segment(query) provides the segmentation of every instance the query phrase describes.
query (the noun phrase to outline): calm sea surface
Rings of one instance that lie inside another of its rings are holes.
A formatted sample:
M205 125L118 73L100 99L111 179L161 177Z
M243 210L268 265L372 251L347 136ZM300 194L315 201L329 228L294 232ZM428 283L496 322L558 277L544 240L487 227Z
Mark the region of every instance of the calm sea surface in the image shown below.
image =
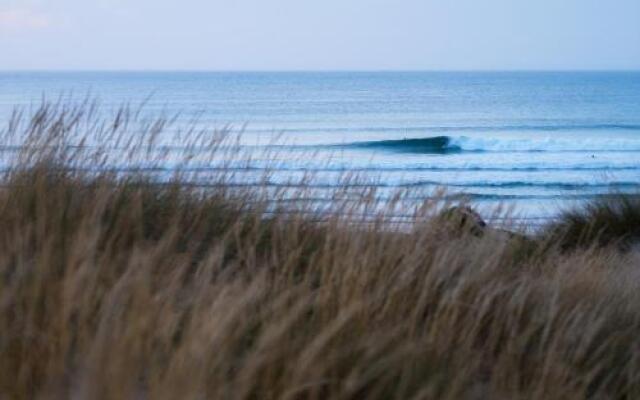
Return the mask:
M80 98L90 93L99 99L106 109L125 103L138 103L151 96L146 107L147 112L181 111L183 115L199 115L199 123L221 127L229 123L239 127L247 123L242 142L251 145L268 142L268 137L279 133L282 151L292 155L284 158L273 178L275 182L308 170L317 170L318 187L336 185L340 174L346 170L374 179L382 193L397 187L434 188L445 185L454 193L464 193L483 208L505 203L515 206L520 216L534 220L550 216L561 206L613 191L640 193L640 72L486 73L445 72L317 73L93 73L0 73L0 121L3 127L12 107L37 104L43 95L53 98L63 93L73 93ZM315 156L292 156L310 152Z

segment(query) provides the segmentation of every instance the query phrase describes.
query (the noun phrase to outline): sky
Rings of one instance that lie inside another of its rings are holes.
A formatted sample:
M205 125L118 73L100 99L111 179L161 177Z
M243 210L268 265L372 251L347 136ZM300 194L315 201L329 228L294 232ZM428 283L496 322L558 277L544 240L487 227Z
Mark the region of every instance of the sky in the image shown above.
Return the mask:
M0 0L0 70L577 70L640 70L640 0Z

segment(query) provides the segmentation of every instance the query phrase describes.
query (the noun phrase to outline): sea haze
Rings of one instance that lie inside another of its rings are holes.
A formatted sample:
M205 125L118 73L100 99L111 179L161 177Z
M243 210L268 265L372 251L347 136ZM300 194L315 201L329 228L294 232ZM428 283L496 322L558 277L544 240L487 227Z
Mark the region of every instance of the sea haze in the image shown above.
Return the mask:
M38 104L43 94L50 98L73 92L78 99L90 92L108 109L126 102L135 104L148 98L146 112L153 113L180 111L184 115L199 115L198 123L221 127L230 122L239 128L245 123L243 141L250 149L266 145L270 136L279 134L278 150L283 160L271 180L276 185L309 170L318 171L315 183L321 188L338 184L338 176L344 171L354 171L377 182L381 196L397 187L417 187L429 190L441 186L450 186L450 193L465 193L482 207L489 208L502 202L515 206L520 216L534 220L547 218L561 205L614 191L638 193L640 188L640 72L457 72L201 73L118 73L114 72L48 73L0 73L0 119L4 124L14 106ZM294 155L313 153L314 157Z

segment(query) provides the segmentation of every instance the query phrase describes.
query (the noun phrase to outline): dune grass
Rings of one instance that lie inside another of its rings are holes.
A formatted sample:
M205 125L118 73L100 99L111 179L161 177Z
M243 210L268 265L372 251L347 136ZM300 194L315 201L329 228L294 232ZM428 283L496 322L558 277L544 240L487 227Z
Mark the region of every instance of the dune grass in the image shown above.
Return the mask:
M556 225L531 237L507 236L488 230L481 236L470 226L432 217L438 210L427 203L409 229L384 222L384 210L363 224L351 203L316 220L306 209L286 209L273 201L287 196L258 188L240 188L227 184L236 169L219 168L206 187L187 169L194 158L188 153L206 145L209 163L236 153L209 131L189 130L180 171L161 182L149 172L166 160L160 138L165 123L142 121L126 109L103 121L86 105L74 108L45 105L31 117L17 116L3 134L5 142L17 149L3 160L7 166L0 191L0 398L23 399L510 399L631 399L640 397L640 302L637 253L603 237L630 240L638 228L638 203L590 204L587 215L564 214Z
M624 250L640 243L640 195L618 194L612 194L588 202L577 208L566 210L559 215L557 219L548 225L545 229L545 234L561 245L564 249L574 249L578 247L603 246L617 246Z

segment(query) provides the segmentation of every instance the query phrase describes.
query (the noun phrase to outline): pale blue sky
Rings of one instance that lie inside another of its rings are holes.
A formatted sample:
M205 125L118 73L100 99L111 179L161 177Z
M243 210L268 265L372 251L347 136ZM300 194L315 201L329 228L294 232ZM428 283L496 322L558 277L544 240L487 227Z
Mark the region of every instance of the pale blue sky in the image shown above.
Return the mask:
M456 69L640 69L640 0L171 0L0 0L0 69L141 70L401 70Z

